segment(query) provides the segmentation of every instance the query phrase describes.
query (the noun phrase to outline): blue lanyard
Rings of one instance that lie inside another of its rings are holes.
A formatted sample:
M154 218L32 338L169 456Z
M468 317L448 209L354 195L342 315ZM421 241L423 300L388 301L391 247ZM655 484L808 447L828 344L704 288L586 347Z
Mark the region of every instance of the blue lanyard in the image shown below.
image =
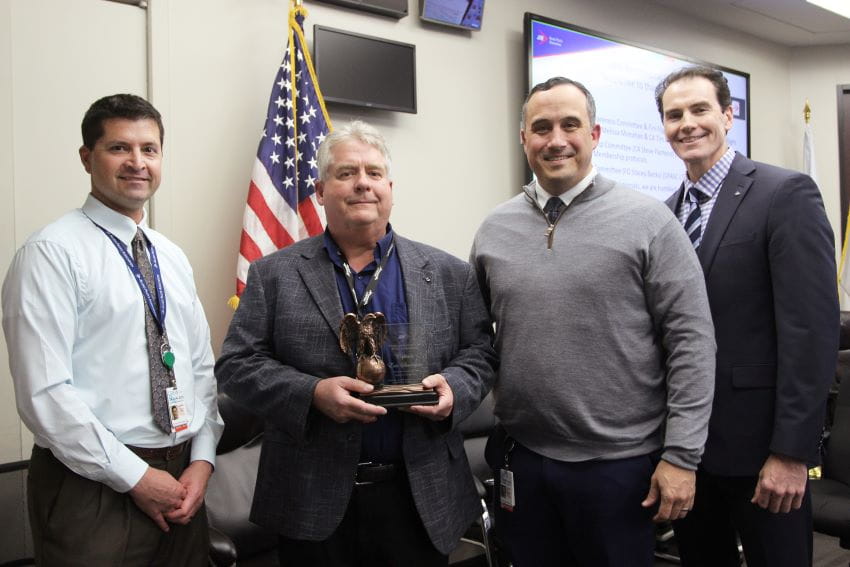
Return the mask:
M144 237L150 256L155 288L160 309L155 309L152 295L134 259L127 250L123 242L109 231L92 220L95 225L110 239L134 276L154 320L158 326L161 334L165 335L166 301L165 294L156 252L154 246Z

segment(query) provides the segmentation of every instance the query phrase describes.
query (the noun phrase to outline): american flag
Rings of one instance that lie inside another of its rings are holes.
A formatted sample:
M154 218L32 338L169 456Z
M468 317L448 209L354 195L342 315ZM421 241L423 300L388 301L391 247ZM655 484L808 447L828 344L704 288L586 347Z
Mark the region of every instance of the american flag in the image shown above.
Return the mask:
M318 148L332 126L322 98L303 32L303 22L306 12L300 5L290 9L288 43L282 63L276 75L269 102L264 130L253 167L243 222L237 270L236 298L240 296L245 286L249 263L301 239L321 233L325 223L324 212L317 202L314 189L318 174L316 157Z

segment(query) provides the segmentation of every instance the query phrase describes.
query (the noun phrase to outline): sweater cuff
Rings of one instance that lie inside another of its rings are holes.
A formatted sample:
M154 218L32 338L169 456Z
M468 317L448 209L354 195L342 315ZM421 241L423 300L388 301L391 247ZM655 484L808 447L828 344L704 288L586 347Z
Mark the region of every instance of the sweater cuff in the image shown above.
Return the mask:
M679 448L665 448L661 456L662 459L678 467L688 470L696 471L701 459L702 450L687 450Z

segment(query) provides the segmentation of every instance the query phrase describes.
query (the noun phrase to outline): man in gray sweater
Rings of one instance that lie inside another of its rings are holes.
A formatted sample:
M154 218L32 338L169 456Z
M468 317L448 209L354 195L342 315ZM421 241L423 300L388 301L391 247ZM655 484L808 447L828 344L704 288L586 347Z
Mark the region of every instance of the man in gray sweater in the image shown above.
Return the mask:
M537 178L523 192L497 208L484 222L476 235L471 256L496 326L496 346L502 359L496 390L496 412L502 426L488 444L488 458L502 488L496 524L499 540L516 567L570 565L593 567L651 566L654 540L653 522L685 517L693 502L694 476L705 442L713 392L715 343L705 287L697 257L682 226L664 204L599 175L592 164L592 153L601 137L592 96L582 84L558 76L534 87L524 102L520 135L528 161Z

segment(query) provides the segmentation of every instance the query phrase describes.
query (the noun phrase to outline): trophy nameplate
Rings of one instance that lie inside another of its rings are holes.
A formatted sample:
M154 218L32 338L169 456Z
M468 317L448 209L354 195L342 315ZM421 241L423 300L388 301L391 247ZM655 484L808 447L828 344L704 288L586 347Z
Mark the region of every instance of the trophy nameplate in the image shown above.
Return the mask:
M421 384L393 384L391 385L382 385L369 393L360 395L361 399L371 404L387 407L405 407L413 405L436 405L438 402L438 394L432 389L427 389Z
M387 407L405 407L413 405L437 405L439 395L432 389L428 389L418 382L407 382L404 378L412 374L408 364L404 364L411 358L405 354L410 349L406 342L408 333L405 325L388 325L383 314L379 312L366 314L362 319L353 313L346 314L341 321L339 332L340 338L340 347L344 353L354 356L356 378L373 385L374 390L366 394L360 394L361 399L371 404ZM394 376L406 383L384 384L386 365L380 353L389 333L390 345L394 358L398 359L399 367L394 367ZM394 330L405 328L403 332L388 332L388 326ZM422 372L419 380L428 375Z

